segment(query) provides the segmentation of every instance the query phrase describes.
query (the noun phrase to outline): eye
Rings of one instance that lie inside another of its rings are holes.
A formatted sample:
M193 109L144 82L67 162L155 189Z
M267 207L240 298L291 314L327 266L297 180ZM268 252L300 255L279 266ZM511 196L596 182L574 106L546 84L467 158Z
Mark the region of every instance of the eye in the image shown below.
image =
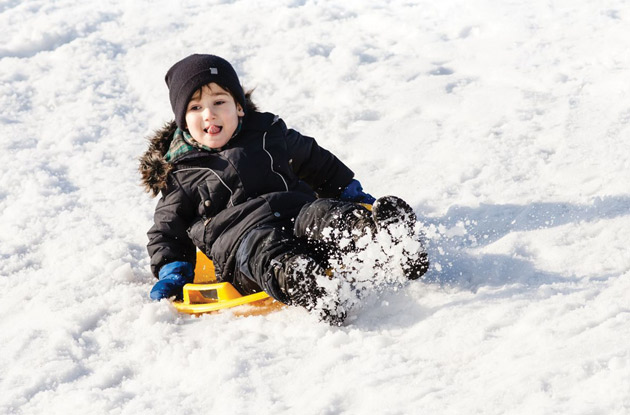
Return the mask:
M215 105L221 105L225 103L225 101L223 100L219 100L215 102Z
M199 105L191 105L188 110L189 111L197 111L201 109L201 106Z

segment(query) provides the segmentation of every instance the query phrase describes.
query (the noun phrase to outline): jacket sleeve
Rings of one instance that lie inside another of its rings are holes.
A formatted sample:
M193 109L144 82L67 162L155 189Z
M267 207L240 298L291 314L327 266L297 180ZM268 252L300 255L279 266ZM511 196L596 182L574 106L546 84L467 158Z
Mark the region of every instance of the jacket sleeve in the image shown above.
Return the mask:
M343 163L329 151L319 146L314 138L302 135L295 130L289 129L287 132L287 145L291 167L298 177L310 185L320 197L338 197L341 193L354 177L354 173Z
M163 265L176 261L190 262L194 267L196 260L196 248L188 235L187 230L196 215L194 204L190 198L175 179L171 176L167 188L162 191L162 196L156 207L154 215L154 224L147 233L149 240L147 247L148 252L151 258L151 269L154 276L158 277L159 271Z

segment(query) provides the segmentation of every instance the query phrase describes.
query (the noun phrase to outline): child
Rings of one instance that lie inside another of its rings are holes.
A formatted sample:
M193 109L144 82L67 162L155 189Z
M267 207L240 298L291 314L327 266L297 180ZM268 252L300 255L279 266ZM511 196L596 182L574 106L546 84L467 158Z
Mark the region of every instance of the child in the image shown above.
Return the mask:
M315 310L320 299L332 294L316 281L327 277L326 270L330 256L358 248L352 242L393 224L402 223L412 233L415 220L414 212L404 201L392 196L376 200L364 191L351 170L328 151L319 146L314 139L287 128L282 120L274 114L259 112L243 89L231 64L217 56L196 54L183 59L170 68L165 77L175 120L156 133L141 161L140 169L146 189L155 196L163 194L155 209L154 224L148 232L152 271L159 280L149 294L155 300L181 295L183 285L192 282L197 247L213 260L218 280L229 282L244 295L263 290L278 301ZM405 266L408 278L418 279L429 267L425 252L409 253ZM342 324L346 312L338 304L317 308L320 318L334 324ZM359 203L374 204L372 213Z

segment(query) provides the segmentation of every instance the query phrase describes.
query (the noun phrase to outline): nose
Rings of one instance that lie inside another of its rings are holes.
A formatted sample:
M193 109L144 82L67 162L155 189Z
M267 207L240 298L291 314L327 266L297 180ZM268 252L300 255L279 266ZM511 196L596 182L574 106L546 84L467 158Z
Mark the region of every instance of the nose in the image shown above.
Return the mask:
M203 118L206 119L211 119L215 116L214 115L210 107L206 107L202 112Z

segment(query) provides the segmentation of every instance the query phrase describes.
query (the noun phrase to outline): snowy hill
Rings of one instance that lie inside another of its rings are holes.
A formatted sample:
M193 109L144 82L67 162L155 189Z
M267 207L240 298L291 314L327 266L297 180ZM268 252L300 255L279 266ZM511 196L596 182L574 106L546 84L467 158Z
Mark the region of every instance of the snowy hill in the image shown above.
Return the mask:
M628 139L630 128L630 4L622 0L585 1L330 1L326 0L158 1L0 1L0 178L0 414L282 414L630 414L630 208ZM190 53L213 53L231 60L260 108L280 114L289 126L314 137L352 168L370 194L396 194L411 202L427 233L432 267L424 280L370 299L345 327L330 328L298 308L262 316L241 318L228 313L194 318L178 315L167 302L153 303L147 296L153 281L145 248L155 202L140 188L136 162L146 145L144 138L172 117L163 76L170 65Z

